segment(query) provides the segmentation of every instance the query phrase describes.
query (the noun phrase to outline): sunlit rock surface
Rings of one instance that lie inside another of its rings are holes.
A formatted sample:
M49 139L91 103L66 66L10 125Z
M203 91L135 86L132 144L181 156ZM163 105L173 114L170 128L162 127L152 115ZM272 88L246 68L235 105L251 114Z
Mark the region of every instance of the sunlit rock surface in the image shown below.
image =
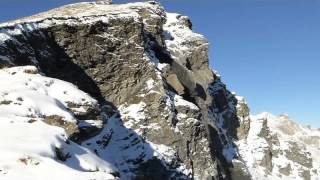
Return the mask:
M69 5L36 15L0 25L0 179L93 179L97 180L117 179L257 179L284 178L317 179L319 166L319 131L303 128L282 117L277 118L266 116L251 117L245 100L228 91L218 75L209 68L208 51L209 44L203 36L192 31L192 24L188 17L166 12L161 5L155 2L133 3L118 5L103 1L95 3L81 3ZM283 164L280 158L286 158L287 164Z

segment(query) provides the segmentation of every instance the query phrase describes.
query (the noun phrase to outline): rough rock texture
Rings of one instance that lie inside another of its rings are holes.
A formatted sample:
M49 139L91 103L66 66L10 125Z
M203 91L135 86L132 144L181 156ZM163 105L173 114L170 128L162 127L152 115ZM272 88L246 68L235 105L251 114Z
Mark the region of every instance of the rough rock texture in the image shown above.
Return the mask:
M69 132L74 129L72 134L77 134L77 138L86 133L86 138L77 139L70 138L87 146L102 157L108 156L112 146L121 147L120 154L123 160L114 163L123 179L175 179L179 178L214 179L231 179L232 159L236 157L236 151L232 139L236 136L234 132L237 125L236 107L236 100L208 67L208 42L200 35L192 32L190 20L186 17L176 14L167 14L160 5L154 2L121 5L106 5L102 3L82 3L67 6L31 17L1 25L1 41L0 50L2 67L29 65L34 65L47 76L57 78L74 84L98 100L101 108L88 108L86 114L74 112L76 119L99 119L96 112L101 110L104 128L95 130L80 131L75 127L62 122L58 116L50 116L44 121L50 124L63 127ZM158 156L149 154L160 145ZM127 147L122 147L121 140L128 143ZM68 103L71 110L78 105ZM121 154L129 154L128 158Z
M64 128L69 140L77 142L81 148L99 157L101 161L112 165L108 174L117 179L251 179L252 171L250 162L243 154L239 154L237 144L241 147L245 147L242 142L250 137L251 123L248 107L243 99L237 99L235 95L228 91L218 75L209 68L208 53L208 42L204 37L192 31L192 24L188 17L177 14L166 13L157 2L135 3L118 5L100 2L94 3L79 3L58 8L41 14L0 25L0 67L9 71L18 66L32 65L32 71L28 72L62 80L73 84L96 100L87 101L79 102L65 99L60 107L72 117L72 121L67 121L57 113L50 114L38 113L36 118L51 125ZM259 164L271 172L273 167L271 160L276 150L265 147L263 152L267 152ZM74 153L58 148L53 149L59 160L68 163ZM276 142L264 122L264 130L257 136L266 140L269 147ZM298 160L305 167L311 168L309 160L305 162L304 155L284 151L289 158ZM98 166L95 170L85 167L80 167L93 173L92 178L103 172ZM299 172L302 176L307 177L315 172L302 167ZM14 101L6 99L4 94L0 107L6 108ZM293 170L293 166L280 167L284 175ZM301 152L299 145L291 143L296 151ZM310 144L318 139L309 138ZM56 97L51 94L46 94L51 98ZM0 164L0 171L5 164Z

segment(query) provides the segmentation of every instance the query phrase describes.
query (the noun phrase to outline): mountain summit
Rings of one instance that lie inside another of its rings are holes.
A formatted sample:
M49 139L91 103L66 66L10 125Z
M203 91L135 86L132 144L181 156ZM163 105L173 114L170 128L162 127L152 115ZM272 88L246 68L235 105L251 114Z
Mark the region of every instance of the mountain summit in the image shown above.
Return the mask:
M250 116L249 109L244 99L228 91L218 75L209 68L208 51L208 42L203 36L192 31L192 24L188 17L179 14L167 13L159 3L152 1L141 3L132 3L119 5L108 3L80 3L68 5L39 14L0 25L0 179L13 180L13 179L26 180L42 179L63 180L77 179L82 180L130 179L143 180L184 179L317 179L320 167L319 150L320 138L319 131L306 128L293 123L285 116L275 117L271 115Z

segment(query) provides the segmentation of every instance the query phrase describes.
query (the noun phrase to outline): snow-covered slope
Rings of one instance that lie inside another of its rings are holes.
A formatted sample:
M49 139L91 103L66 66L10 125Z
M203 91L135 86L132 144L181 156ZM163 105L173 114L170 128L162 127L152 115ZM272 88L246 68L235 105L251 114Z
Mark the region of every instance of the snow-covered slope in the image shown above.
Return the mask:
M12 116L36 118L47 116L59 115L64 120L68 122L75 123L76 121L74 116L67 109L70 103L76 104L80 107L73 110L81 111L85 111L81 105L92 106L97 106L97 101L92 98L87 94L81 91L76 87L70 83L65 82L57 79L46 77L40 74L37 68L33 66L25 66L23 67L16 67L1 69L0 76L0 89L1 97L0 101L2 105L0 109L1 116L9 118Z
M114 167L108 162L101 159L92 151L69 140L65 130L62 128L45 123L48 117L59 116L63 123L78 123L72 112L68 108L68 103L73 103L78 105L77 111L85 111L85 105L97 104L97 101L71 84L60 80L46 77L38 73L37 68L30 66L20 67L6 68L0 70L0 179L13 180L23 179L27 180L44 179L63 179L67 180L74 179L114 179L113 172L116 172Z
M319 180L320 176L319 172L320 166L320 131L316 129L313 129L299 125L294 122L286 115L275 116L269 113L263 113L258 115L250 117L250 129L248 132L247 137L237 142L240 154L246 163L253 179L265 180L272 179L282 179L295 180L299 179L304 180Z

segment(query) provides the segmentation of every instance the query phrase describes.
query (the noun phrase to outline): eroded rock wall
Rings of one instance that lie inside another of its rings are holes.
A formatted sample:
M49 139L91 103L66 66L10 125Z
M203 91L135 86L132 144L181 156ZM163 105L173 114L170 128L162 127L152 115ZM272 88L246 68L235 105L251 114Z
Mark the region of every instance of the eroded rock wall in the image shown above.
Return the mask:
M81 133L89 133L77 143L91 150L105 160L111 161L118 169L118 176L123 179L232 179L239 178L248 179L247 171L243 169L243 161L239 159L234 140L238 138L237 129L240 125L236 107L238 102L234 95L228 91L217 75L209 68L208 53L208 41L202 36L191 31L192 24L187 17L176 14L165 13L162 7L155 2L118 5L87 3L82 3L66 6L27 18L1 25L0 40L0 63L2 68L14 66L32 65L37 67L44 75L73 83L82 90L98 100L101 115L98 119L104 121L103 126L94 131L89 130ZM50 124L55 125L55 118L50 118ZM116 154L114 160L110 160L112 152ZM88 115L96 117L97 111ZM79 120L84 117L79 115L74 117Z

